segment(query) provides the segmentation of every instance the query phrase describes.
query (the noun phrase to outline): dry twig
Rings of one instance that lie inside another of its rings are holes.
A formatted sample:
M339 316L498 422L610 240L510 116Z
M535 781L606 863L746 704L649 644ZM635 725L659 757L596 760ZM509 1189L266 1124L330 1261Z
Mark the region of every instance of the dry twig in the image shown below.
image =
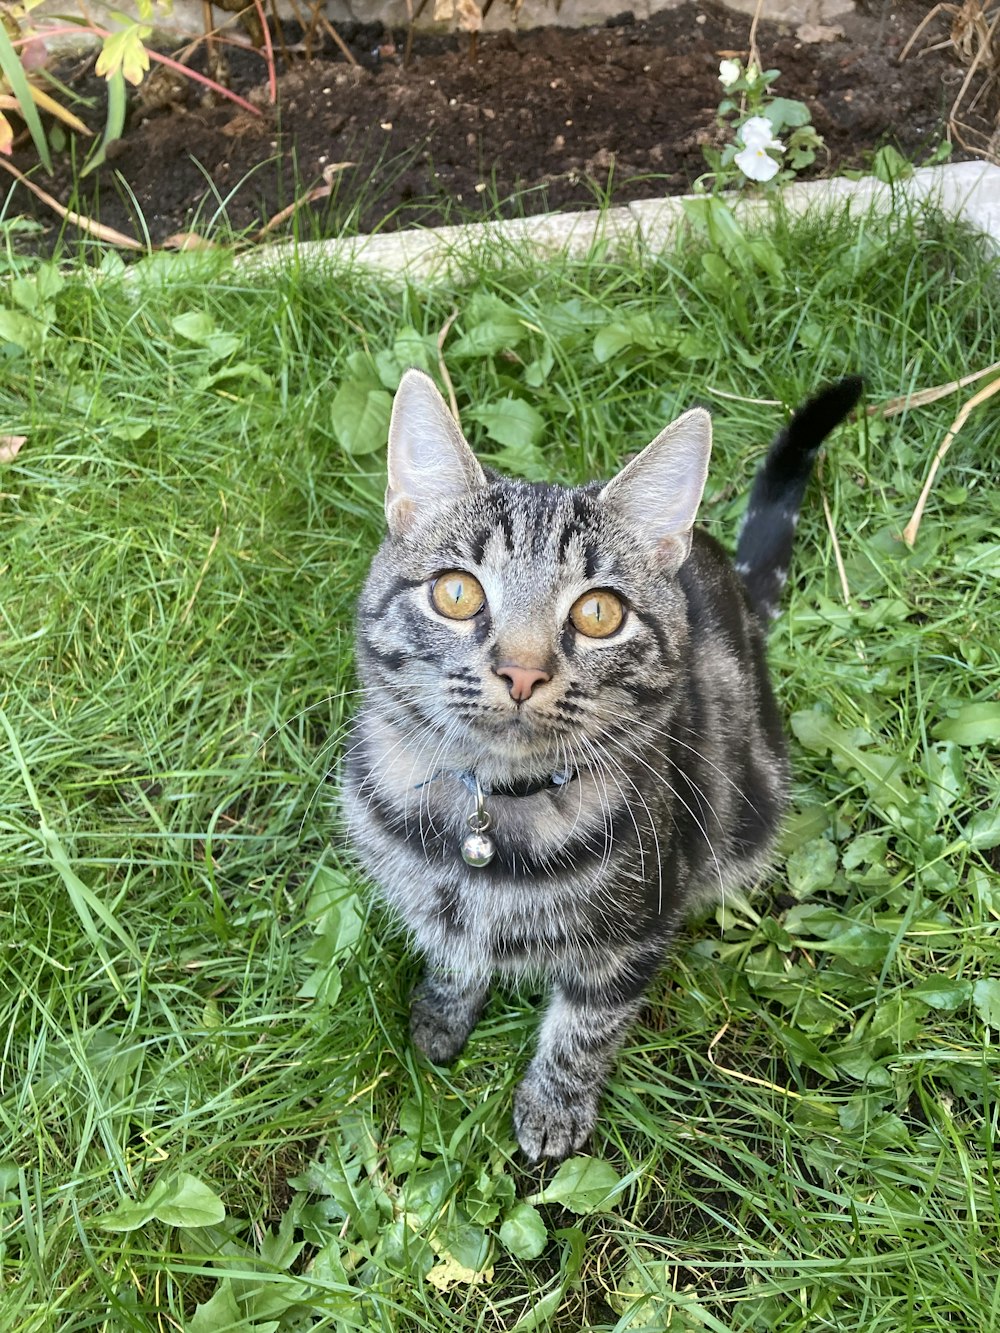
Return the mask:
M68 223L97 238L111 244L135 250L144 251L148 247L135 239L73 211L67 208L31 180L15 166L4 158L0 156L0 166L7 171Z
M443 381L447 389L451 412L457 424L461 426L460 416L456 397L450 375L444 358L443 347L452 326L459 314L457 306L449 316L439 333L437 340L439 370Z
M1000 391L1000 375L966 400L937 450L911 518L902 533L902 537L907 546L912 548L915 543L925 506L938 470L951 445L975 407L986 401Z
M843 558L823 480L822 458L818 470L822 503L825 518L832 546L844 603L848 610L852 609L850 590Z
M866 416L877 416L886 419L911 408L925 406L951 394L964 387L1000 370L1000 360L985 368L948 383L931 387L887 400L880 404L869 405L866 409Z

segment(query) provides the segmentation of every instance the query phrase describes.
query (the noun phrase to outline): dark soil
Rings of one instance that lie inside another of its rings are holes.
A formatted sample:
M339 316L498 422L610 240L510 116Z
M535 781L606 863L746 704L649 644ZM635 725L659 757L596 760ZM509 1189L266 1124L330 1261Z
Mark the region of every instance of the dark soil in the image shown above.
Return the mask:
M476 216L587 208L606 196L618 203L685 191L706 168L703 146L726 142L714 119L722 93L717 71L721 55L746 55L749 20L708 3L687 3L643 24L626 15L601 28L545 29L481 37L472 62L467 38L417 38L408 66L402 63L405 34L370 28L343 32L360 64L353 68L330 42L308 62L301 52L279 62L278 103L269 105L260 55L238 51L231 58L230 85L261 109L259 116L209 96L193 81L153 82L134 100L124 136L110 147L109 160L74 190L71 152L62 153L52 180L36 173L37 182L62 202L127 234L157 242L193 228L203 234L221 219L237 232L252 232L320 180L324 166L345 161L332 195L300 212L301 235L337 234L350 222L360 230L457 222ZM877 148L889 142L917 164L938 144L968 66L952 45L899 62L900 51L928 9L920 0L872 0L871 10L842 20L843 38L807 43L786 27L762 22L756 38L765 65L782 71L774 92L806 102L827 149L810 174L866 167ZM38 216L54 241L62 224L19 185L7 210ZM993 108L986 96L965 120L985 143L994 127ZM948 36L943 17L919 39L916 50ZM101 92L88 67L70 72L84 92ZM14 159L26 171L34 160L29 142Z

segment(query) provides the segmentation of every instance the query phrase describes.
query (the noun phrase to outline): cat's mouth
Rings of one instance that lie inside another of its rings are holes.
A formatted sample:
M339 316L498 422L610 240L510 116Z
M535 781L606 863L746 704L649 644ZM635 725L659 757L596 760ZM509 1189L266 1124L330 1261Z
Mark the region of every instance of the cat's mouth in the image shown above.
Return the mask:
M540 764L544 767L564 750L568 739L565 721L556 722L536 712L496 710L481 712L474 717L464 719L467 730L476 743L488 746L491 752L512 761Z

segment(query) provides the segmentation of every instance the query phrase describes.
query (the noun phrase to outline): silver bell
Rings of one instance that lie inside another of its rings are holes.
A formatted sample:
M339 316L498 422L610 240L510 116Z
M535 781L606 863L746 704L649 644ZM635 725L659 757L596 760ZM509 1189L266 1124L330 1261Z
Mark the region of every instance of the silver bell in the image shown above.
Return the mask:
M485 831L474 829L463 838L461 845L461 854L465 863L472 867L484 867L490 863L494 856L496 848L492 838Z
M488 833L491 822L491 818L485 807L482 789L477 779L476 784L476 809L468 816L467 823L469 831L463 838L460 847L462 858L471 867L481 868L487 866L495 855L495 843Z

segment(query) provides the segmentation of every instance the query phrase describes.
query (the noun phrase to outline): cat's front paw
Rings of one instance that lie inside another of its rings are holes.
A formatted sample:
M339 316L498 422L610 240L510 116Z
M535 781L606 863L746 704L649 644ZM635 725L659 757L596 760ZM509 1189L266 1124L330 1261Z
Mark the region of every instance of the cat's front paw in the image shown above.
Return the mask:
M419 986L413 995L410 1014L410 1033L414 1044L435 1065L449 1065L462 1050L474 1024L476 1015L458 1007L451 1009L442 1006L440 999L429 986Z
M568 1092L534 1077L529 1073L515 1093L514 1122L515 1135L522 1150L530 1161L537 1162L543 1159L561 1160L581 1148L593 1129L597 1115L598 1097L585 1091Z

